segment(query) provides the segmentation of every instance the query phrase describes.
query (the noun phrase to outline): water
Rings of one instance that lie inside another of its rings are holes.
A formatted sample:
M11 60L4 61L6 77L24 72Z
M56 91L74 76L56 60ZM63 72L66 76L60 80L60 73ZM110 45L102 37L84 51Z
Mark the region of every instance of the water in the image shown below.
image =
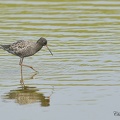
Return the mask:
M119 99L120 101L120 73L119 75L120 69L119 65L120 61L120 52L119 48L120 44L120 38L119 34L120 30L120 2L117 0L102 1L98 0L80 1L64 1L66 0L58 1L48 1L30 0L12 1L6 0L4 1L0 1L0 17L1 15L0 24L0 44L8 44L22 39L36 41L42 36L48 40L48 45L53 53L53 57L45 47L35 55L24 59L24 63L32 66L40 72L36 74L30 68L24 68L23 72L24 74L24 81L27 86L23 89L20 84L20 76L19 57L14 56L0 49L0 117L5 120L11 119L24 120L40 120L38 119L47 120L47 119L54 120L59 120L63 119L70 120L77 119L92 120L94 119L99 120L104 119L108 120L119 119L119 116L114 116L114 111L120 112Z

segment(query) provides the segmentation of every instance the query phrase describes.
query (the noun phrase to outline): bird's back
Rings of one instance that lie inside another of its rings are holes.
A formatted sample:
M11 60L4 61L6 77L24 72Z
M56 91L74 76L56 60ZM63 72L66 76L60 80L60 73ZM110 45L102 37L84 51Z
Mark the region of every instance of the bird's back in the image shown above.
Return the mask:
M28 41L20 40L12 44L8 45L1 45L2 49L3 49L9 52L10 53L11 53L20 57L27 57L33 55L38 51L36 47L36 43L31 41Z

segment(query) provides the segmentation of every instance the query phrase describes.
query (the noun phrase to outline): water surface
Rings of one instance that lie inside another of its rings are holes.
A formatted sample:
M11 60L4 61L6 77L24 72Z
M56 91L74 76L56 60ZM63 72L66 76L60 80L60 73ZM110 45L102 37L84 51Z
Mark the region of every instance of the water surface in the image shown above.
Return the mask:
M23 89L20 84L20 76L19 57L14 56L0 49L0 108L1 118L5 120L11 119L24 120L48 120L46 119L55 120L69 120L78 119L91 120L95 119L99 120L103 119L112 120L118 118L113 112L116 111L120 112L119 99L120 101L120 65L120 52L119 48L120 44L120 38L119 34L120 30L120 2L117 0L102 1L98 0L91 0L87 1L79 0L70 0L68 1L64 0L60 1L24 0L18 1L10 0L12 1L7 0L3 1L0 1L0 44L8 44L22 39L36 41L42 36L48 40L48 45L54 54L52 57L49 52L45 47L39 52L33 56L24 59L24 63L32 66L40 72L36 74L30 68L24 68L24 81L27 86Z

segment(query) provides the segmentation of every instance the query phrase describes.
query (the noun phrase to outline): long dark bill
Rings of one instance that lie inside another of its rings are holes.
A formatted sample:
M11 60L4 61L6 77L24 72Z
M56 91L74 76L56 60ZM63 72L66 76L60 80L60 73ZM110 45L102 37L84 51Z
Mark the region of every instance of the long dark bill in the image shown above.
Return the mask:
M51 51L47 45L46 46L47 48L51 54L52 55L53 55Z

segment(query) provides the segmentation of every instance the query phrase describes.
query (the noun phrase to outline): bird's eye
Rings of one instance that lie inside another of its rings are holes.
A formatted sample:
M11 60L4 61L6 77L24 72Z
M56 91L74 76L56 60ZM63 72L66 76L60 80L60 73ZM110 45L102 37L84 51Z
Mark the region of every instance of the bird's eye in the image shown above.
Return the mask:
M47 41L42 41L45 46L47 43Z

